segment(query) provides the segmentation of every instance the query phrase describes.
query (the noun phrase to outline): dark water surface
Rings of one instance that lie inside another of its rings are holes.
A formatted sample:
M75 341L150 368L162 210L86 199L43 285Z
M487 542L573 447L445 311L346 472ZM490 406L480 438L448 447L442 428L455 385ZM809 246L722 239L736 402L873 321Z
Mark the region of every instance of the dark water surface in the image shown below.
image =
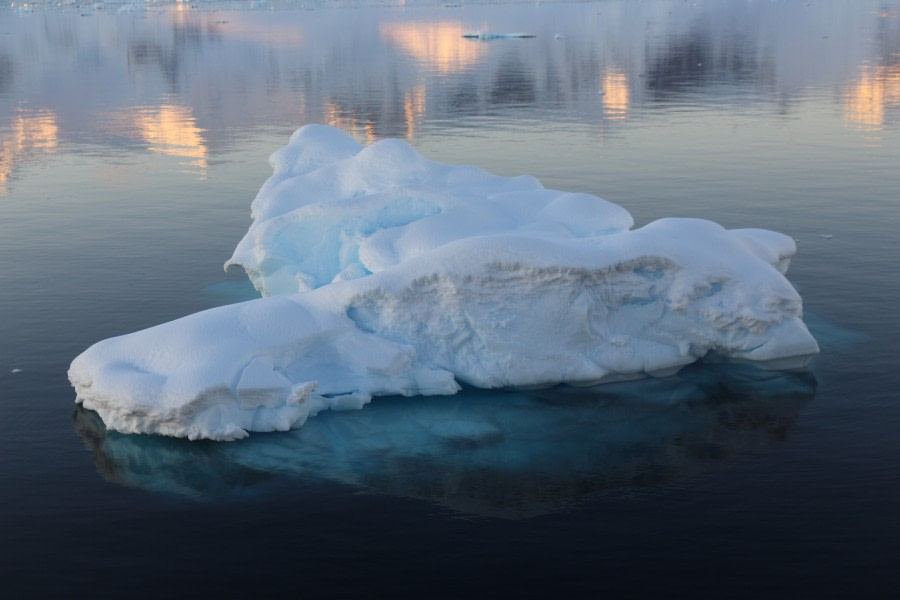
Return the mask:
M591 3L363 7L224 4L0 8L0 551L0 583L11 596L106 597L225 595L480 597L654 596L759 597L895 597L900 586L900 197L900 1L611 0ZM749 368L691 367L670 379L524 393L469 390L450 398L379 398L360 412L321 414L299 430L227 444L108 433L94 413L76 409L66 373L70 361L93 342L254 295L243 274L220 269L249 225L249 203L270 171L266 159L300 125L316 122L340 126L364 142L400 136L437 162L475 164L501 175L534 174L548 187L593 193L627 207L640 225L665 216L707 217L729 227L764 227L788 233L799 241L789 277L805 299L806 320L823 349L806 372L765 374ZM480 42L461 38L470 30L534 33L537 37Z

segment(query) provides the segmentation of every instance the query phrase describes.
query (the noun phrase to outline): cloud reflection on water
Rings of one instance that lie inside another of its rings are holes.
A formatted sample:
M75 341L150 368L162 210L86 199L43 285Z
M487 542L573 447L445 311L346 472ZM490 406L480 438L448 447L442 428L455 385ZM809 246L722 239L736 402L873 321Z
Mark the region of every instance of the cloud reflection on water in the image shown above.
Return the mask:
M324 122L353 131L364 142L391 136L413 139L432 123L474 128L499 115L540 122L550 110L591 131L642 127L654 113L697 107L717 113L735 106L735 114L772 111L796 114L808 108L809 99L838 105L847 123L874 130L891 125L898 103L898 62L900 58L900 18L870 0L872 11L856 3L824 2L813 5L725 2L708 4L610 2L519 7L465 6L449 12L439 7L389 10L369 8L304 11L188 11L136 14L109 12L84 20L74 12L46 10L24 16L0 11L0 122L14 124L20 106L40 107L56 116L59 141L135 152L132 122L106 118L138 108L145 132L143 152L159 151L210 164L258 129L272 125L290 131L305 123ZM471 43L461 35L486 25L498 31L534 30L537 38L507 43ZM10 179L13 168L34 161L36 153L12 155L4 148L3 177ZM175 139L175 126L185 128L183 139Z
M378 398L361 411L319 414L300 429L288 433L258 434L237 443L196 442L153 436L119 434L107 431L95 413L78 408L73 416L75 429L92 451L99 471L111 481L163 493L184 495L202 501L231 496L275 478L300 478L312 482L326 480L348 485L352 490L426 500L461 513L504 518L525 518L568 509L600 493L661 485L748 449L765 449L784 441L804 405L814 397L816 381L810 372L770 372L742 366L705 365L686 368L678 376L579 389L563 387L533 392L465 391L452 397Z

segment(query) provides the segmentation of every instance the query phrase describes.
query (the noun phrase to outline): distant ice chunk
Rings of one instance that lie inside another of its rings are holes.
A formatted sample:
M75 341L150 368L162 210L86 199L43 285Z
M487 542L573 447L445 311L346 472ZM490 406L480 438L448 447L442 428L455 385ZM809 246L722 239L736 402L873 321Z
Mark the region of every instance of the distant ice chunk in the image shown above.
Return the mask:
M500 178L473 167L455 167L427 161L401 140L385 140L364 148L337 129L310 125L295 133L287 147L271 156L274 172L251 205L254 221L229 263L242 265L265 298L209 310L136 333L97 343L74 360L69 372L79 402L98 413L110 429L192 438L239 439L251 432L297 428L322 409L361 409L374 395L453 395L463 383L482 388L541 387L562 383L584 385L671 374L697 360L750 362L780 370L804 366L819 348L802 321L802 300L783 275L796 248L791 237L755 229L729 230L700 219L663 219L636 230L626 210L593 196L544 189L533 177ZM486 429L469 424L465 431L443 431L449 437L492 435Z
M487 31L476 31L463 34L463 37L469 39L476 39L486 41L501 39L526 38L533 38L537 36L534 34L521 32L509 33L499 33Z

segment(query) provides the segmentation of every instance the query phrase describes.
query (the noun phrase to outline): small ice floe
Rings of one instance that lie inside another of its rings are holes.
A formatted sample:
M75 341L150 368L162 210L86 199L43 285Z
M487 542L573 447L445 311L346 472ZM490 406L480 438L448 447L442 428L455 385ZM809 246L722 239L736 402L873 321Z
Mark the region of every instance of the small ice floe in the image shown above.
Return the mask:
M824 233L819 235L819 237L823 239L832 239L833 235L831 234Z
M555 34L554 37L554 39L558 40L562 40L566 38L566 36L562 34Z
M537 35L529 33L500 33L481 31L476 31L463 34L463 38L470 39L477 39L482 41L500 39L523 38L533 38Z
M13 374L22 372L22 370L18 368L13 368L15 369L12 369L11 373L13 373Z

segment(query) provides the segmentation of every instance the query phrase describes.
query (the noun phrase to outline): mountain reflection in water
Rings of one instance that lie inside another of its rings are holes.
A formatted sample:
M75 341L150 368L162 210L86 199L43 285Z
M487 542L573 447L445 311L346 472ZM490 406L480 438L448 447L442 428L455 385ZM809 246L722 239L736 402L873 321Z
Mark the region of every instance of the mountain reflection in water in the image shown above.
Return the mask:
M461 513L504 518L525 518L565 510L601 492L660 485L746 449L764 449L784 441L800 410L814 395L817 381L810 372L769 372L746 366L704 365L686 368L678 376L585 388L559 387L538 392L466 390L453 397L377 398L361 411L321 414L293 432L252 435L249 439L230 444L108 432L96 414L78 407L73 417L75 429L92 452L99 471L111 481L163 493L183 495L202 501L233 495L277 477L335 481L361 491L427 500Z

